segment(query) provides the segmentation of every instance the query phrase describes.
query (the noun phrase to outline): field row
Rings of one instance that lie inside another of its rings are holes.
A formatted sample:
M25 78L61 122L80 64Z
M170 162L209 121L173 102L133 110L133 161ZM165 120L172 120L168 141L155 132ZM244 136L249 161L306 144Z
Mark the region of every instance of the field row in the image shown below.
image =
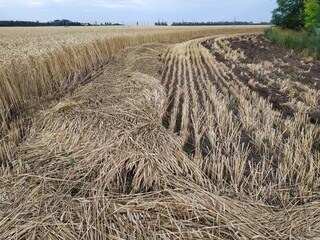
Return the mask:
M288 115L268 97L252 86L251 82L266 84L266 74L270 73L268 81L272 82L274 72L264 70L259 78L257 72L251 73L251 69L263 70L252 57L252 51L263 46L275 52L267 43L253 35L219 36L190 40L174 45L167 43L152 43L139 45L125 50L94 71L92 76L81 80L81 84L67 85L66 95L58 101L49 101L32 115L25 114L29 122L22 140L16 148L2 143L1 150L6 149L0 169L0 236L6 239L221 239L311 239L316 240L320 233L319 218L320 214L319 189L319 146L317 142L319 128L310 115L317 109L293 108L293 115ZM304 86L306 91L318 93L318 89L303 80L304 72L297 81L280 71L290 86ZM295 66L277 60L283 68ZM304 100L304 104L312 107L312 99ZM264 66L277 64L266 59ZM310 75L315 70L316 64L311 66ZM16 119L24 119L22 115L17 115ZM245 74L251 74L252 82Z
M166 110L163 116L163 125L180 136L185 150L210 178L218 189L230 189L230 194L243 193L254 199L280 206L292 203L309 201L317 196L318 187L320 183L320 164L319 145L320 129L312 113L318 111L319 90L306 84L290 79L279 81L271 79L273 62L265 62L261 64L270 64L270 68L254 66L250 63L244 64L241 59L249 59L244 48L233 48L229 46L246 38L244 45L249 45L253 48L264 45L257 43L255 36L231 38L220 37L191 41L173 46L162 58L167 67L162 77L162 83L167 90ZM286 92L298 87L305 90L301 93L301 102L287 96ZM252 68L262 71L270 71L269 78L255 72ZM291 104L290 113L287 106L282 103ZM286 91L280 92L281 85ZM283 102L275 101L282 98Z
M11 165L7 162L13 157L16 147L24 136L28 125L30 125L33 113L48 106L51 102L60 98L71 92L79 86L84 84L96 77L111 60L120 52L126 48L150 42L173 42L192 37L225 32L253 32L260 31L263 27L251 28L219 28L213 27L193 28L86 28L39 28L35 29L25 28L15 28L1 29L0 34L2 43L0 50L0 82L0 162L4 161L5 168Z

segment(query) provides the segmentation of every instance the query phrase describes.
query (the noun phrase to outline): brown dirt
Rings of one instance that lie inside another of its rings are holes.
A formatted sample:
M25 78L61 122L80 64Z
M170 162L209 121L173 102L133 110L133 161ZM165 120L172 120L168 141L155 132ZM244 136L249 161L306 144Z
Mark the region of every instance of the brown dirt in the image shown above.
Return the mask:
M274 68L280 68L285 73L274 73L277 77L282 78L288 76L292 76L293 79L316 89L320 89L320 81L316 81L315 78L319 78L320 74L320 66L319 62L303 59L298 53L292 52L268 41L261 35L256 37L256 41L250 42L245 39L237 38L230 42L233 49L243 49L247 58L242 62L247 63L255 63L263 61L269 61L274 63ZM253 35L251 39L255 39ZM274 60L281 60L279 62Z
M280 111L284 117L293 117L296 111L289 105L290 97L288 92L281 92L279 86L274 82L270 82L270 80L281 81L289 78L293 82L297 82L306 86L312 89L320 90L320 66L319 62L302 58L299 54L287 50L266 40L262 35L248 35L232 37L224 40L230 48L240 53L243 50L245 58L240 58L236 61L226 58L223 54L216 51L212 51L212 46L210 41L203 42L202 45L211 51L216 60L225 64L231 69L233 74L241 81L247 85L252 91L256 92L262 97L269 100L275 110ZM248 66L262 63L263 62L269 62L272 66L269 73L264 73L251 71ZM307 113L311 123L320 123L320 108L313 108ZM298 93L294 96L296 100L303 102L301 95L305 90L298 86L293 85L293 89ZM261 84L249 84L250 80ZM318 101L320 105L320 98Z

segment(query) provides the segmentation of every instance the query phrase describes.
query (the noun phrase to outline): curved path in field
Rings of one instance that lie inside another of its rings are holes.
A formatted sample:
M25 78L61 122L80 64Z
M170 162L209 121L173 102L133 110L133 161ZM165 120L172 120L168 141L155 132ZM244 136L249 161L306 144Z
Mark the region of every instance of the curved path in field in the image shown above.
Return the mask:
M247 53L242 48L236 49L229 43L230 39L246 37L252 41L255 36L231 35L197 39L173 45L165 44L146 44L128 49L114 59L96 79L76 89L62 100L37 114L29 133L12 161L11 173L0 179L0 239L94 239L305 239L316 239L320 232L319 226L320 206L311 190L319 181L317 172L319 166L314 138L319 131L318 125L311 123L305 111L306 107L313 104L312 99L307 99L294 110L296 118L286 116L268 100L252 88L245 76L255 73L253 63L243 63ZM305 91L318 91L306 85Z

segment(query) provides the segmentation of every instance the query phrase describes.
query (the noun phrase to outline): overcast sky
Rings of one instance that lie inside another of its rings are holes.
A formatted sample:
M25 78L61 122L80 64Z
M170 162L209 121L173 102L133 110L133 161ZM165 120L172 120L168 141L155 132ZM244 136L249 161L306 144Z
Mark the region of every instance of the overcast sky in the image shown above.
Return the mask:
M95 23L95 21L99 22L115 22L129 24L135 24L138 20L140 24L152 24L158 20L163 20L170 23L174 21L233 21L234 17L240 21L251 21L255 22L270 21L271 17L271 12L276 6L276 0L45 0L0 0L0 20L21 20L44 21L50 21L56 19L68 19L74 21Z

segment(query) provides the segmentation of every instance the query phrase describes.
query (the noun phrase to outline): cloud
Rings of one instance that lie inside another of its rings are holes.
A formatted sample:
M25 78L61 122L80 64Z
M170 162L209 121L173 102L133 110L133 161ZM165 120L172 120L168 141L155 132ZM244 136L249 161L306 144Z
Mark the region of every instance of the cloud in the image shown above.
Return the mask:
M102 0L96 0L92 1L88 1L90 2L84 1L83 0L83 4L93 5L106 7L109 8L124 8L137 7L141 7L145 6L145 2L142 0L118 0L114 1ZM78 2L80 1L76 1L74 2Z
M38 0L0 0L0 5L3 6L11 6L11 7L24 5L39 6L46 6L53 5L57 6L62 5L72 5L77 6L81 5L92 6L97 6L109 8L124 8L141 7L145 6L145 0L90 0Z
M271 17L271 12L276 6L276 0L180 0L0 0L0 13L2 19L51 21L50 20L63 18L83 22L106 21L131 23L136 23L137 20L144 21L151 23L160 19L170 22L183 20L188 21L213 21L228 20L232 21L235 17L239 20L254 21L258 22L263 21L269 21Z
M36 6L38 6L43 5L43 1L39 0L29 0L25 2L29 5Z

